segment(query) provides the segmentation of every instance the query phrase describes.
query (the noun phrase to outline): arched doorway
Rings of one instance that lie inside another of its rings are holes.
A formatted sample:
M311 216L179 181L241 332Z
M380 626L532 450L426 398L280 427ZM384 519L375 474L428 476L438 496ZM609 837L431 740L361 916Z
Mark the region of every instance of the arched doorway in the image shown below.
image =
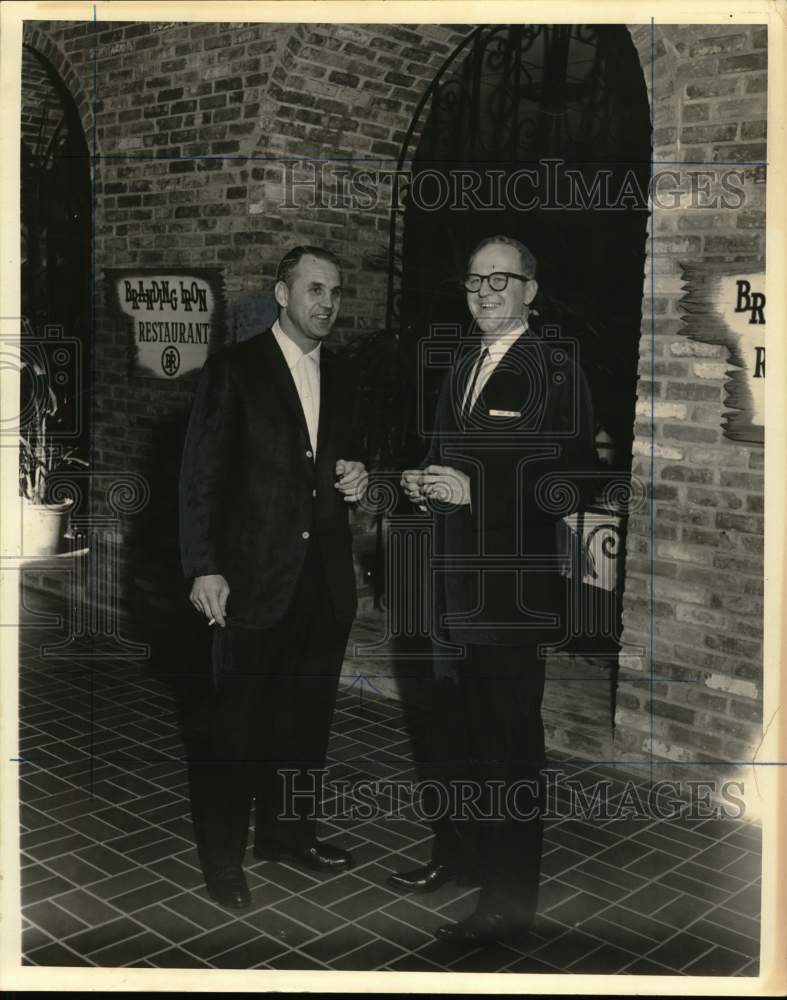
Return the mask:
M518 238L532 250L539 262L541 290L536 304L544 322L559 323L581 342L582 364L591 382L598 425L613 441L603 455L616 470L629 472L634 418L634 394L641 315L651 153L651 132L648 96L637 52L626 27L598 25L490 25L475 29L443 65L418 109L403 149L400 167L411 166L411 185L401 233L394 232L393 246L401 249L401 283L392 276L392 321L406 349L436 325L466 324L466 309L461 280L469 251L483 236L503 232Z
M566 649L608 655L615 653L621 629L622 565L627 518L601 501L609 484L630 477L652 152L649 101L638 53L624 25L483 25L471 32L442 66L420 104L404 142L399 167L410 170L411 182L404 213L392 218L389 325L398 335L408 384L416 391L419 343L437 328L463 330L468 320L462 278L470 250L484 236L503 233L522 240L538 259L540 288L535 304L543 323L560 326L563 334L578 340L581 363L593 392L598 456L597 502L577 528L584 566L591 566L576 597L577 632ZM423 424L430 427L430 411L443 373L438 372L432 385L421 383ZM425 448L414 423L403 434L408 461L420 458ZM594 553L610 561L605 579L592 566ZM420 412L412 397L402 412Z
M35 364L57 396L57 411L50 423L53 446L88 461L90 448L90 385L92 365L91 310L91 188L89 151L75 101L52 64L28 44L23 46L22 62L21 165L21 254L22 358ZM22 367L22 402L31 388L25 381L31 369Z

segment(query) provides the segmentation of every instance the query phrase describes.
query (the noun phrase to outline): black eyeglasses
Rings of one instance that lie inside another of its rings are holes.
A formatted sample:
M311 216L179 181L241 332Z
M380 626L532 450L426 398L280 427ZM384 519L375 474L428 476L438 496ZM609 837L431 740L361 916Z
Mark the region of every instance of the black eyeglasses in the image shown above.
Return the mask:
M479 292L484 281L487 281L491 290L499 292L505 290L508 284L509 278L515 278L524 282L531 280L529 276L511 272L494 272L489 275L482 275L470 273L465 276L464 283L465 289L469 292Z

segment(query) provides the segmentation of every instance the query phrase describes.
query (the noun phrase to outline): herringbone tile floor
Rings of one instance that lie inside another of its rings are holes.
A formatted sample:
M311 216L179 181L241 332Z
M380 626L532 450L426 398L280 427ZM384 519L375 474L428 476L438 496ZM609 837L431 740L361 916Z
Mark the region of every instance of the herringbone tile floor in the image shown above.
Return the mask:
M505 945L459 952L431 936L436 926L471 912L477 891L448 886L427 897L396 895L384 886L388 872L424 862L429 854L429 829L409 816L338 816L339 799L328 798L322 835L354 851L356 868L333 877L307 874L285 864L253 863L247 869L253 900L250 910L231 912L214 905L205 893L192 839L184 748L172 684L152 666L101 655L94 641L89 662L42 653L41 645L57 633L32 625L23 632L20 662L20 759L23 962L43 966L554 972L714 975L757 975L759 944L760 844L758 827L736 820L682 821L572 816L560 809L569 779L588 790L606 782L613 804L631 787L619 770L550 754L550 767L562 773L555 814L547 818L539 915L533 937L521 948ZM407 726L399 704L372 696L357 683L339 694L330 749L331 782L371 779L402 782L415 781Z

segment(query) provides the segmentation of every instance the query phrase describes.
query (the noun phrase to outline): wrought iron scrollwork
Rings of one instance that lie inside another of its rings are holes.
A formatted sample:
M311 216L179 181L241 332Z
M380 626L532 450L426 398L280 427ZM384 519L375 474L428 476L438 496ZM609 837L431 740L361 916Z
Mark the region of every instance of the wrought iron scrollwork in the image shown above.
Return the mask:
M593 150L596 157L620 138L620 126L625 124L625 115L611 113L611 92L607 62L611 54L605 33L594 25L497 25L480 27L474 34L467 58L453 62L433 85L423 132L428 144L419 151L419 157L437 162L448 153L461 153L469 162L500 158L501 151L510 163L534 156L553 155L571 145Z
M590 575L595 580L601 578L597 568L593 550L597 536L602 534L600 543L602 556L607 559L617 559L621 551L620 525L614 522L606 522L593 526L587 533L583 541L583 556L586 575Z

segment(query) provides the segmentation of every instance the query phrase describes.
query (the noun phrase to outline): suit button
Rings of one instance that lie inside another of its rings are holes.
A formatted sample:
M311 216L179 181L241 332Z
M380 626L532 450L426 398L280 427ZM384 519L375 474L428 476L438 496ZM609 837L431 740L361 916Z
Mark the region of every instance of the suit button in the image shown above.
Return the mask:
M313 457L313 453L311 450L307 450L305 454L306 454L306 457L311 459Z
M302 534L302 538L305 540L309 539L310 535L309 531L303 531Z

